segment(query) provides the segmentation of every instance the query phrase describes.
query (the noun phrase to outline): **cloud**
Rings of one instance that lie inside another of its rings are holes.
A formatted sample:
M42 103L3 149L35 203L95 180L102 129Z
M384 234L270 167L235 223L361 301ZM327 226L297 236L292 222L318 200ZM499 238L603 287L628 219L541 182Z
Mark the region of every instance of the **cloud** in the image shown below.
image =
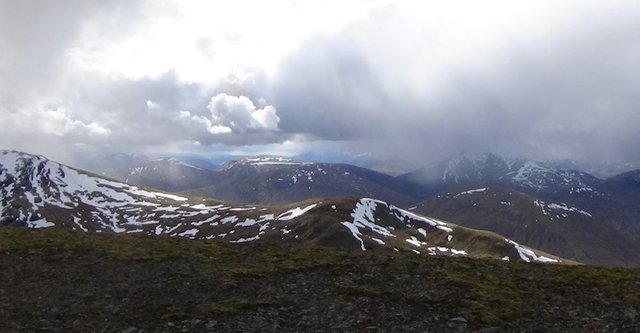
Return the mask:
M0 1L0 145L52 155L73 145L109 145L114 151L134 146L156 151L191 145L238 147L248 145L276 151L275 146L297 142L296 150L337 151L370 156L407 169L462 151L488 151L543 159L556 157L640 161L640 111L640 73L638 33L640 29L640 6L636 1L532 2L488 1L450 4L419 1L393 2L348 2L346 10L337 12L333 6L278 3L273 13L265 13L272 6L256 3L260 8L239 20L231 13L245 13L250 3L235 4L225 11L211 5L203 11L197 3L106 1Z
M87 123L76 119L72 119L70 115L62 108L46 110L40 114L40 118L39 120L42 125L42 132L46 134L52 134L57 136L70 138L74 141L85 142L88 140L99 139L106 139L111 134L111 130L108 129L95 122Z
M0 47L3 51L0 55L0 95L4 100L11 99L23 104L45 94L55 96L58 87L64 86L64 80L73 68L68 57L69 49L75 45L89 26L106 31L110 24L117 25L118 29L110 29L111 32L103 34L103 38L112 37L127 33L133 22L138 22L140 11L140 4L135 4L122 0L108 1L90 0L79 3L68 0L45 1L27 0L23 1L0 1ZM126 16L130 20L121 20Z
M559 14L543 11L525 19L533 23L502 29L478 38L474 23L482 29L483 18L447 27L442 21L424 21L413 13L395 6L373 13L369 18L350 25L336 35L320 35L310 40L284 60L274 82L270 100L277 105L282 129L286 131L302 130L324 140L350 140L360 142L361 151L369 151L388 162L416 166L445 157L459 151L486 151L542 159L562 157L589 159L640 160L640 151L634 148L640 140L640 114L637 109L640 84L640 65L633 55L640 54L637 31L640 31L640 6L631 2L621 1L611 5L586 3ZM553 18L545 25L539 24L546 14Z
M213 97L207 108L211 111L213 122L219 126L225 126L235 133L245 133L249 131L277 131L280 120L276 113L276 109L272 106L268 105L261 109L257 109L253 102L245 96L230 96L225 93L221 93Z
M99 77L77 83L73 92L74 97L72 106L74 110L81 110L81 114L88 115L108 125L111 130L111 143L119 145L139 145L159 146L188 141L204 144L224 143L230 145L262 144L285 141L289 134L279 132L278 126L279 118L275 107L269 104L259 109L247 96L232 96L221 92L211 97L211 90L199 84L186 84L180 81L174 73L168 73L158 78L150 78L137 80L121 78L117 80Z

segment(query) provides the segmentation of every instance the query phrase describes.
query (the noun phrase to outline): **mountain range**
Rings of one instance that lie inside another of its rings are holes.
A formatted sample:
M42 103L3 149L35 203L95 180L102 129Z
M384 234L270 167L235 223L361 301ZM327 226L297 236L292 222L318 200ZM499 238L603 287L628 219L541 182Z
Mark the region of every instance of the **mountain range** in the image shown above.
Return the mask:
M278 204L315 198L335 196L366 196L392 202L397 205L403 206L414 202L415 198L386 185L393 182L393 177L368 169L346 164L336 164L294 160L282 157L262 156L228 162L213 170L201 168L170 158L154 159L138 165L112 169L102 174L127 183L170 191L181 192L186 195L192 195L250 204Z
M321 198L298 203L272 206L246 205L234 205L210 199L192 198L147 189L108 179L51 161L44 157L12 151L1 151L0 156L0 224L35 228L60 227L85 232L128 233L199 239L214 239L232 243L263 242L315 244L363 250L382 248L395 251L411 251L419 255L489 257L498 259L549 262L570 261L530 248L491 232L475 230L415 214L383 201L367 198L345 197Z
M449 220L464 226L489 230L559 255L588 263L610 265L640 265L640 207L636 204L640 198L640 171L632 171L602 180L583 171L557 168L558 164L522 159L505 158L492 153L480 154L465 153L456 155L447 160L395 177L364 168L349 165L300 161L282 157L264 156L231 161L213 170L201 168L168 158L149 161L135 166L112 171L106 175L129 183L171 191L178 191L183 195L204 197L248 204L280 204L317 198L349 195L377 198L403 208L420 207L419 212ZM473 203L464 201L483 194L505 200L484 200L482 206L471 209L461 209ZM490 190L485 193L454 197L458 193L486 187ZM512 202L514 206L504 206L503 202ZM587 214L575 214L580 211Z
M508 239L575 261L592 264L632 266L640 265L640 228L638 200L640 196L640 171L632 171L606 179L600 179L582 171L558 169L546 163L522 159L507 159L494 154L459 154L446 161L395 177L357 166L294 160L275 156L261 156L228 162L214 169L203 168L172 158L160 158L114 168L100 176L61 165L42 157L3 150L2 196L2 224L20 224L36 227L49 225L51 219L77 230L162 234L202 238L219 238L229 241L252 239L285 239L324 244L338 244L347 239L354 245L367 248L380 246L422 252L410 246L411 242L389 243L376 235L376 230L399 239L421 239L416 225L406 226L413 231L398 236L396 229L400 220L383 219L373 228L362 227L352 232L343 222L356 223L352 216L359 205L372 206L369 222L376 223L378 210L385 216L395 208L408 214L417 213L471 228L491 231ZM291 209L303 210L314 205L309 212L300 217L296 227L301 233L285 234L283 230L294 230L277 218ZM322 228L308 221L331 221ZM74 183L81 188L67 192ZM386 233L377 227L390 228ZM335 206L338 210L326 209Z

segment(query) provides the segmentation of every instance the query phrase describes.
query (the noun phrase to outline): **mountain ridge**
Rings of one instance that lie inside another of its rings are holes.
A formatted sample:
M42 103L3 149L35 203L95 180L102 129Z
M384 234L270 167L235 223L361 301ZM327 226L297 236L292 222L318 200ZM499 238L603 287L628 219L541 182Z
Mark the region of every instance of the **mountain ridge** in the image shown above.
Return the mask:
M484 231L477 231L414 214L380 200L353 197L321 199L278 206L229 205L216 200L188 198L169 193L157 192L110 180L65 166L42 157L23 153L2 151L0 157L1 224L43 228L59 226L85 232L131 233L202 239L217 239L233 243L255 242L308 242L321 245L356 247L364 251L374 248L384 248L396 251L409 251L428 256L434 255L492 257L497 259L550 262L568 261L521 245L498 235Z

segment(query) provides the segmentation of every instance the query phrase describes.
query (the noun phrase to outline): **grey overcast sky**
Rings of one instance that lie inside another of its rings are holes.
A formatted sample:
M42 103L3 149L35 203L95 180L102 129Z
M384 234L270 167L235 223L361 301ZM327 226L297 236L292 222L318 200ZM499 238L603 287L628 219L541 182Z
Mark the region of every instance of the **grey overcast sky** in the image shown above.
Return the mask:
M462 151L490 152L541 159L572 158L587 161L640 162L640 1L630 1L300 1L132 1L0 0L0 148L24 150L69 162L77 154L86 151L222 154L366 154L388 168L410 168Z

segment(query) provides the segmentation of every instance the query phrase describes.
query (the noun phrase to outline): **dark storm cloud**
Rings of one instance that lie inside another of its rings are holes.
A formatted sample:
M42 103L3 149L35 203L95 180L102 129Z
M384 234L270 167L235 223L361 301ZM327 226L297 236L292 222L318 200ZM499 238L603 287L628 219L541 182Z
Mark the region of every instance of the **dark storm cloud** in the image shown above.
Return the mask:
M135 21L139 13L139 7L128 1L80 1L56 0L48 1L27 0L23 1L0 1L0 71L2 78L0 82L1 93L4 99L23 100L25 95L32 97L37 95L39 91L54 87L69 68L66 58L68 49L83 31L86 23L90 22L101 27L105 30L118 26L110 34L115 36L119 32L126 33L129 22ZM127 16L132 20L122 20Z
M640 6L627 2L620 5L579 10L539 38L518 35L490 52L491 57L466 60L451 59L441 76L429 77L435 72L422 66L443 48L428 29L421 30L421 22L391 8L332 36L320 36L310 41L284 61L275 85L273 101L278 107L284 130L300 129L326 140L355 139L363 141L362 147L388 159L396 158L408 162L422 163L460 151L489 151L541 159L563 157L590 159L640 160L640 130L640 52Z
M53 151L61 152L69 140L93 143L109 132L92 120L84 122L71 118L64 108L49 105L50 102L60 100L59 92L65 88L65 81L71 69L67 56L69 49L84 31L87 22L91 22L98 28L114 31L110 35L126 32L130 21L116 19L120 17L130 17L135 21L139 13L138 6L127 1L38 1L27 0L23 1L0 1L0 74L0 147L5 148L21 149L41 153L47 153ZM120 29L107 29L117 25ZM64 137L65 131L70 136Z

